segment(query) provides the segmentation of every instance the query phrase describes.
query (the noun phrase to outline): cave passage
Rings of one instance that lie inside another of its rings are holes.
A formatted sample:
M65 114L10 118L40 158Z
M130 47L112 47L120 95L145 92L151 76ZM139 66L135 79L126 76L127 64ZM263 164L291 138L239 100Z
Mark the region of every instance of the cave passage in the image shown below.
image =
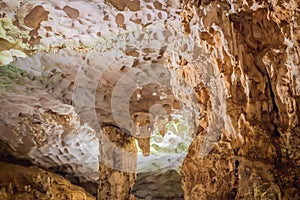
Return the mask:
M300 199L300 70L299 66L300 54L300 0L274 0L270 1L252 0L235 1L231 0L153 0L51 0L0 0L0 199L47 199L120 200L181 199L191 200L252 199L281 200Z
M172 114L172 121L163 120L162 116L159 117L154 124L154 130L150 139L150 155L144 156L141 149L138 150L137 169L137 177L133 186L132 191L134 195L137 199L183 199L183 192L181 186L181 168L183 160L186 155L189 146L192 139L188 122L180 115Z

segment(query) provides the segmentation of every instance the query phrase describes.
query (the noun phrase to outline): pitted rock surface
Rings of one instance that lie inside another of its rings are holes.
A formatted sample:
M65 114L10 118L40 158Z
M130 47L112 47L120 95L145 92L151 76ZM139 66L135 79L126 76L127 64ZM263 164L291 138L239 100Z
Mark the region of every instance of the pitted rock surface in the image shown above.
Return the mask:
M149 154L149 131L152 122L144 119L135 120L140 113L147 113L152 109L152 121L158 115L169 115L173 109L179 109L180 105L173 95L170 83L170 73L164 64L166 60L166 53L168 46L174 39L174 35L180 27L180 17L175 13L180 9L180 4L175 2L146 2L142 1L130 2L121 9L114 2L91 1L25 1L14 4L9 1L2 1L1 13L12 21L12 25L5 29L6 37L11 36L11 31L18 29L28 34L29 38L22 37L14 39L22 45L19 49L27 54L26 58L17 58L13 64L2 68L3 74L8 85L1 92L1 123L2 131L1 138L10 148L11 153L15 156L31 160L34 164L48 168L53 168L61 170L73 176L79 177L80 181L97 181L99 148L97 134L101 133L101 125L110 124L129 131L133 136L137 137L145 154ZM154 109L157 104L160 110ZM16 77L11 78L8 74Z
M29 161L36 165L49 169L55 168L71 177L77 177L81 183L88 181L101 183L99 189L102 198L133 199L132 188L135 175L114 168L135 169L135 164L123 162L128 154L118 154L120 149L127 149L131 156L136 156L134 137L145 155L149 155L149 136L160 120L165 124L171 120L173 114L180 110L189 111L184 117L189 122L190 132L194 137L182 167L182 188L185 199L300 199L299 143L300 93L299 51L300 3L294 0L250 1L217 0L213 1L165 1L135 0L47 1L27 0L21 1L1 0L0 20L0 139L7 154ZM111 146L102 146L105 133ZM161 136L168 136L168 131L162 129ZM140 198L151 198L146 191ZM116 185L117 179L125 186ZM106 152L105 148L115 150ZM118 160L110 159L116 155Z
M191 145L183 165L183 178L182 183L185 199L240 199L299 199L299 153L299 130L299 83L299 47L299 1L293 1L203 1L191 2L186 0L182 16L183 24L189 37L208 52L213 71L203 71L214 79L212 83L200 78L193 81L188 77L195 73L191 70L184 79L197 96L198 101L192 105L204 109L199 125L197 135ZM192 64L196 67L196 72L202 72L201 62L182 57L188 61L183 62L182 71Z

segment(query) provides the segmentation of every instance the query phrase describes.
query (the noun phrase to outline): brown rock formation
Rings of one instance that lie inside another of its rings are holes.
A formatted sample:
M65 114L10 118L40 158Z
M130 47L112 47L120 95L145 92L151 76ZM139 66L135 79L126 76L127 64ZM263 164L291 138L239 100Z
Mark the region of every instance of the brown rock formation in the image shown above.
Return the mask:
M107 126L103 128L104 136L112 142L105 142L105 138L100 141L104 142L100 144L100 157L101 155L99 166L99 183L98 198L99 200L106 199L108 200L113 199L129 199L131 195L131 189L133 185L136 175L135 174L136 170L137 150L135 144L134 138L129 135L123 131L116 127Z
M231 3L227 1L201 1L194 3L186 1L184 10L182 14L185 29L189 37L198 38L202 48L206 50L212 63L210 67L215 71L209 75L220 77L219 81L215 81L215 88L221 88L224 92L224 99L219 91L218 96L218 104L216 104L215 89L199 78L193 86L198 99L197 105L205 109L200 120L197 135L191 145L183 166L183 178L182 183L185 194L185 199L299 199L300 176L299 149L300 138L299 133L299 77L299 1L272 1L268 3L263 1L235 1ZM212 118L216 112L215 108L223 108L225 111L220 122L221 126L214 129L218 123L218 117ZM193 65L198 66L196 60Z
M61 176L56 174L45 171L36 167L25 167L13 164L5 163L0 161L0 199L4 200L25 199L55 199L78 200L89 200L96 199L92 195L88 193L81 188L77 186L73 185L67 180Z
M135 139L145 155L151 154L150 137L154 129L171 141L164 143L162 150L172 148L176 154L177 148L169 147L180 143L166 124L171 121L175 122L177 136L185 131L172 119L172 115L179 115L189 127L189 133L195 136L182 168L183 174L182 185L186 199L300 199L300 152L300 128L299 124L300 88L299 48L300 34L300 2L295 0L245 0L241 1L231 0L167 0L104 0L75 1L71 0L50 1L42 0L1 0L0 36L0 97L0 145L0 153L23 159L43 168L54 169L83 184L99 183L98 199L132 199L132 188L135 177L137 156ZM153 185L151 179L147 188L173 193L170 188L163 188L163 184ZM1 194L5 198L13 194L7 183ZM158 173L153 177L165 177ZM140 198L151 198L147 194ZM43 182L46 188L49 182Z

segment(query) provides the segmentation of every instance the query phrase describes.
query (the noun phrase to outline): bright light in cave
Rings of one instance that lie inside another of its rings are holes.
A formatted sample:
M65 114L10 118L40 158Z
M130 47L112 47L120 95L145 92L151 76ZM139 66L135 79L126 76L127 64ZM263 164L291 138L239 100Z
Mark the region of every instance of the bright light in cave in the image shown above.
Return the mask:
M150 156L144 156L141 150L137 144L138 150L138 162L137 171L139 172L160 170L161 169L174 169L180 172L180 167L185 156L187 152L189 146L192 140L192 132L191 128L187 119L185 119L182 115L178 114L172 114L166 117L158 116L155 120L154 125L154 129L150 138Z

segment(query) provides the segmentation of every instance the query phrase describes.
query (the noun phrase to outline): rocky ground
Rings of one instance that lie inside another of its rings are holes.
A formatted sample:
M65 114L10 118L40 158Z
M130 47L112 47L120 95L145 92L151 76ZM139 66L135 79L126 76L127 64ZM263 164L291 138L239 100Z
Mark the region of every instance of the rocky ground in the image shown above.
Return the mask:
M34 166L23 166L2 162L0 162L0 199L7 200L12 200L25 199L29 200L34 199L55 199L78 200L92 200L97 198L88 193L82 188L78 186L72 184L62 176L38 168Z

